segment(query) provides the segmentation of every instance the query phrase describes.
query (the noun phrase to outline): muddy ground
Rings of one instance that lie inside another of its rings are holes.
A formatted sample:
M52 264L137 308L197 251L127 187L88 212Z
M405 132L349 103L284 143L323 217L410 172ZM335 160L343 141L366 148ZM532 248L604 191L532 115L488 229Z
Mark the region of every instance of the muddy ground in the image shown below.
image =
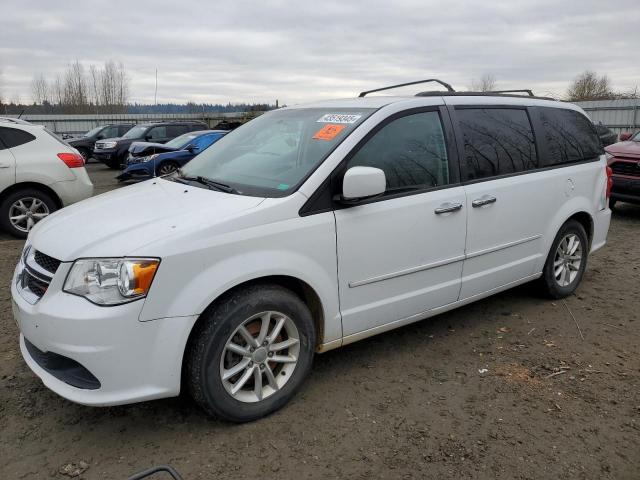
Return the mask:
M113 408L91 408L73 404L48 391L22 361L18 346L18 332L11 316L9 281L23 243L0 235L0 478L65 478L78 472L85 479L124 479L134 472L158 463L170 463L188 479L309 478L498 478L503 479L640 478L640 208L621 204L614 214L607 247L590 258L586 275L576 295L560 302L543 301L527 285L446 314L318 356L311 376L296 399L284 410L253 424L235 425L208 418L186 397ZM89 165L98 193L114 187L113 172L96 165Z

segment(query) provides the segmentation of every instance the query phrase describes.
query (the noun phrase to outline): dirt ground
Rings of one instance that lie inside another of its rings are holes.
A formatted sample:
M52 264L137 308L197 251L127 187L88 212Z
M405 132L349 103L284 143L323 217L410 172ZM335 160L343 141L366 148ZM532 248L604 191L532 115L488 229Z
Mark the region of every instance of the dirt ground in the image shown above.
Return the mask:
M65 478L78 472L83 479L125 479L134 472L156 464L170 463L187 479L302 478L434 478L567 479L571 478L640 479L640 208L624 204L615 210L607 246L592 257L579 292L564 302L543 301L526 285L446 314L315 357L314 371L299 395L283 410L254 424L234 425L207 417L186 397L113 408L94 408L75 405L48 391L22 361L18 345L18 332L11 315L9 281L23 243L0 235L0 441L0 478ZM90 164L97 193L114 187L113 172Z

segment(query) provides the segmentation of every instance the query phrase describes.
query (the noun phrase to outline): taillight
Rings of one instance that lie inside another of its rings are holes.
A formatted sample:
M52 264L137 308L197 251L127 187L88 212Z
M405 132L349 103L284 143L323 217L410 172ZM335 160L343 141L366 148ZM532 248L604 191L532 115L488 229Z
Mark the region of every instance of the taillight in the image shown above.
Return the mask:
M63 161L69 168L75 168L82 167L85 165L83 157L79 154L73 153L58 153L57 155L59 159Z
M611 190L613 185L613 177L612 179L613 172L611 168L612 167L606 166L607 183L606 186L606 198L609 199L611 194Z

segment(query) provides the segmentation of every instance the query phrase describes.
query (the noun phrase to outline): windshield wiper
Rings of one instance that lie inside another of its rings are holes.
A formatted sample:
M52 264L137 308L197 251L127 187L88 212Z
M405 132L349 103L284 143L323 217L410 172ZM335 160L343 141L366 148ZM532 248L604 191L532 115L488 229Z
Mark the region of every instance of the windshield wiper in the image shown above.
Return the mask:
M181 183L195 182L206 186L210 188L225 192L226 193L239 194L240 192L234 188L228 185L208 178L203 176L186 176L179 168L178 175L173 178Z
M185 177L185 179L198 182L202 184L219 190L228 193L238 193L238 191L232 187L228 185L208 178L203 176L197 176L195 177Z

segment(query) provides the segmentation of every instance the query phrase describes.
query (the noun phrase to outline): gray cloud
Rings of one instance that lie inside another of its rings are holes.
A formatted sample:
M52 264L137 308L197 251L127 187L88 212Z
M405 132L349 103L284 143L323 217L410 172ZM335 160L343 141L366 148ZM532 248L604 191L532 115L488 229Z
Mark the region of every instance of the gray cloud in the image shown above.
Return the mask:
M203 2L114 1L52 2L45 0L6 0L0 18L0 70L2 95L29 100L31 78L38 72L52 78L75 58L87 65L111 59L124 62L131 79L133 101L152 102L155 68L159 69L159 101L279 101L290 104L314 99L351 96L362 90L383 85L435 76L463 89L483 73L492 72L501 88L531 88L540 93L562 95L571 79L587 68L609 75L616 89L631 89L640 83L636 49L640 39L640 12L636 1L620 0L613 7L605 1L582 0L525 2L488 0L480 2L393 1L389 2L339 1L265 1Z

